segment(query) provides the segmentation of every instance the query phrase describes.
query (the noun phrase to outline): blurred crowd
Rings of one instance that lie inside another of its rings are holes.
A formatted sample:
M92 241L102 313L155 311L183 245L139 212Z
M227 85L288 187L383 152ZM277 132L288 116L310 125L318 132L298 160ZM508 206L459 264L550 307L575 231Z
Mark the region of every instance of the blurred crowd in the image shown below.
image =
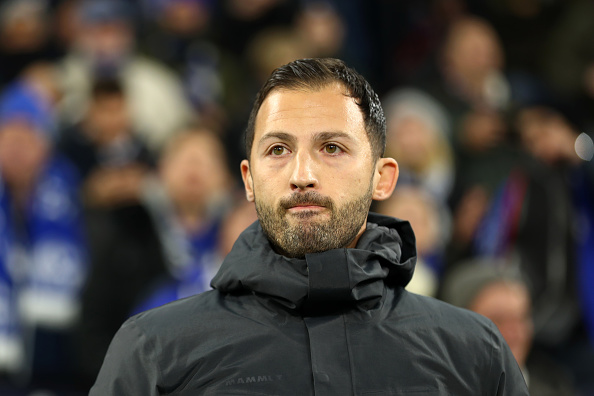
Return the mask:
M418 264L409 289L481 313L497 324L522 368L533 395L594 395L594 48L594 2L589 0L56 0L4 0L0 2L0 395L85 395L97 373L112 336L130 315L204 290L239 233L256 219L254 206L244 200L238 166L244 155L242 135L255 93L274 68L299 57L340 57L364 75L381 97L387 119L387 155L396 158L400 167L400 181L391 199L374 205L371 210L409 220L417 236Z

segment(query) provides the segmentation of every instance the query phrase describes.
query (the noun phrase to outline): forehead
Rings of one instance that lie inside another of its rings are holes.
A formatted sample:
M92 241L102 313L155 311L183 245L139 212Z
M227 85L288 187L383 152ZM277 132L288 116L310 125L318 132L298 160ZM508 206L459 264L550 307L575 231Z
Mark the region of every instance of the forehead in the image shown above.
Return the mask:
M364 119L361 111L353 98L347 95L345 90L339 83L328 85L318 90L297 90L279 89L272 91L264 101L256 117L254 141L255 145L263 134L270 131L280 131L292 133L340 131L362 137L366 136Z
M484 288L475 298L474 305L478 310L499 309L506 311L510 310L514 302L516 307L521 306L527 306L529 303L529 297L528 292L524 286L518 283L510 281L495 281Z
M33 138L41 138L41 134L36 131L36 127L23 116L21 117L17 117L13 119L7 120L3 120L0 124L0 133L4 136L27 136Z
M195 133L189 132L184 135L178 136L176 141L173 141L169 147L167 147L163 157L165 159L174 159L187 156L198 155L208 158L218 158L222 156L222 150L221 145L214 136L211 136L205 133Z

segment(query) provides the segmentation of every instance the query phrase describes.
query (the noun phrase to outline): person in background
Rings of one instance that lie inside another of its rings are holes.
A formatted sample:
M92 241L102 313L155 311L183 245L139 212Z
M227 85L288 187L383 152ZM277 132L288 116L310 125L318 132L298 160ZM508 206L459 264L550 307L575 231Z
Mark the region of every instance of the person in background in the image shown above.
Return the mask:
M489 21L471 15L467 15L453 21L449 28L441 50L438 67L441 81L434 86L432 90L448 109L453 110L455 115L456 110L504 110L510 105L511 89L504 73L504 58L500 39Z
M507 163L492 161L491 165L471 169L474 186L468 183L464 195L455 210L452 242L449 247L446 274L467 259L484 258L491 262L502 260L516 266L526 281L531 299L534 330L534 348L544 351L574 373L578 388L592 389L592 382L589 367L594 355L591 340L588 339L587 326L591 319L592 298L589 294L588 275L592 270L590 249L592 245L592 201L590 164L580 159L576 150L576 142L587 142L589 137L577 133L565 118L551 108L529 106L518 111L514 126L519 141Z
M563 368L556 365L551 358L536 351L531 351L534 328L531 309L531 301L528 287L519 275L510 268L504 268L504 265L483 262L477 260L464 263L446 277L442 286L441 298L445 301L457 306L471 310L492 320L498 328L508 344L522 371L531 395L546 396L573 396L577 394L569 375Z
M210 0L141 0L140 3L146 16L144 23L140 25L139 42L139 51L173 69L181 78L184 90L194 113L196 113L201 125L205 125L211 129L223 130L232 114L228 114L224 105L227 99L224 95L236 96L238 88L237 81L232 82L227 80L230 74L240 74L240 79L246 79L243 70L236 71L236 61L226 52L214 44L212 37L213 20L217 7L217 2Z
M208 38L215 6L213 0L139 0L140 4L146 17L145 22L141 27L143 33L139 43L140 49L151 57L160 61L176 70L180 75L184 73L188 61L196 50L202 39Z
M121 324L127 317L142 290L167 271L156 230L146 209L141 200L142 184L146 177L154 171L155 163L154 157L133 126L130 114L130 105L127 91L119 80L110 78L95 81L93 85L87 110L80 122L62 132L57 148L75 165L82 179L80 191L84 206L84 222L89 245L91 267L82 297L82 321L77 330L77 349L79 374L83 381L90 382L95 376L110 339Z
M592 159L594 155L594 143L590 135L577 129L563 114L551 107L543 106L528 106L519 110L514 121L522 147L532 160L532 166L545 189L541 190L538 200L547 206L531 205L541 210L534 217L549 218L549 225L546 229L542 223L525 233L524 240L534 239L541 234L540 229L548 230L549 239L546 244L546 252L540 259L536 255L539 249L528 252L536 263L538 270L532 270L533 301L537 328L536 339L563 363L569 366L576 376L578 384L589 392L594 392L594 380L588 367L594 359L594 290L590 285L594 275L594 169Z
M122 83L118 79L106 78L95 81L91 90L89 106L81 122L62 131L57 148L76 165L84 182L82 190L87 207L106 208L130 205L138 202L138 190L145 173L154 167L154 157L140 136L133 128L130 112L129 96Z
M221 229L219 244L219 255L223 258L227 256L240 235L245 229L257 220L257 213L254 204L248 201L239 200L239 202L235 202L232 208L223 221Z
M55 127L51 103L25 80L19 80L4 91L0 99L0 307L0 371L8 370L16 384L27 389L50 386L66 390L75 386L72 344L73 331L80 318L81 298L80 293L87 275L88 262L86 241L84 237L79 198L79 178L74 166L53 150Z
M27 68L35 63L52 61L58 58L60 52L53 41L51 12L47 0L8 0L0 3L0 90L10 85L11 82L16 81Z
M454 182L454 159L451 144L451 130L450 119L442 106L431 97L418 89L410 88L402 88L391 91L382 102L386 110L387 136L386 150L388 154L398 159L400 171L400 182L418 184L436 199L443 203L447 201Z
M340 55L345 44L346 26L345 22L331 1L317 1L305 1L295 17L294 28L297 36L305 49L308 57L336 57Z
M375 208L378 213L398 218L406 218L410 223L415 233L417 252L417 261L413 278L407 286L408 291L428 296L436 296L442 271L444 250L449 238L449 228L450 218L446 207L420 185L399 183L399 188L390 198L379 203Z
M64 95L59 104L60 116L65 124L75 124L86 114L85 109L89 102L93 82L98 79L111 78L119 79L127 92L131 121L135 130L142 135L153 151L158 151L175 130L192 118L192 114L178 76L161 64L138 54L135 44L133 8L124 0L86 0L81 2L78 11L79 22L75 26L79 29L66 56L60 62L60 79Z
M232 190L234 184L228 169L224 147L218 136L212 131L199 127L189 127L176 134L166 147L160 159L158 176L145 181L142 192L142 199L150 214L159 238L168 268L168 275L160 281L150 286L144 293L134 313L142 311L210 289L210 282L216 273L223 258L219 253L219 248L223 222L232 205Z

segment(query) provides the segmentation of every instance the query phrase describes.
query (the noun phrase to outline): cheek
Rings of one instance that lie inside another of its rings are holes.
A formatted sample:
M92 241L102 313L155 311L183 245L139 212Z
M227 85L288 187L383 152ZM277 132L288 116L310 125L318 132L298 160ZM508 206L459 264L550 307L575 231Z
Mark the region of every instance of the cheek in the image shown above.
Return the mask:
M345 168L338 174L331 176L328 180L326 191L335 196L338 202L350 201L355 197L360 197L368 192L368 191L372 186L374 175L369 167L359 167L354 169Z
M282 197L282 192L274 187L278 184L273 179L264 177L259 178L255 177L251 181L252 189L255 199L259 202L264 203L262 202L268 203L274 201L276 197Z

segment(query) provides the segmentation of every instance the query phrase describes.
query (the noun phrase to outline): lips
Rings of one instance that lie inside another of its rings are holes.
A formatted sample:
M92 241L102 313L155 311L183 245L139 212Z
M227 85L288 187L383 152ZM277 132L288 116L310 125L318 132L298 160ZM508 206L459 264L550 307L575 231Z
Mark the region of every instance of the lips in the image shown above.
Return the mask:
M315 205L317 206L294 206L286 210L290 213L297 214L302 214L311 213L309 214L317 213L321 213L327 209L323 206L319 206Z
M295 205L290 207L290 209L297 209L304 208L302 209L313 208L324 208L325 206L320 204L314 203L308 203L306 204L301 204Z
M332 208L333 204L330 198L323 196L318 193L314 192L307 192L305 193L292 195L287 198L281 200L280 205L284 210L293 209L298 210L326 208Z

